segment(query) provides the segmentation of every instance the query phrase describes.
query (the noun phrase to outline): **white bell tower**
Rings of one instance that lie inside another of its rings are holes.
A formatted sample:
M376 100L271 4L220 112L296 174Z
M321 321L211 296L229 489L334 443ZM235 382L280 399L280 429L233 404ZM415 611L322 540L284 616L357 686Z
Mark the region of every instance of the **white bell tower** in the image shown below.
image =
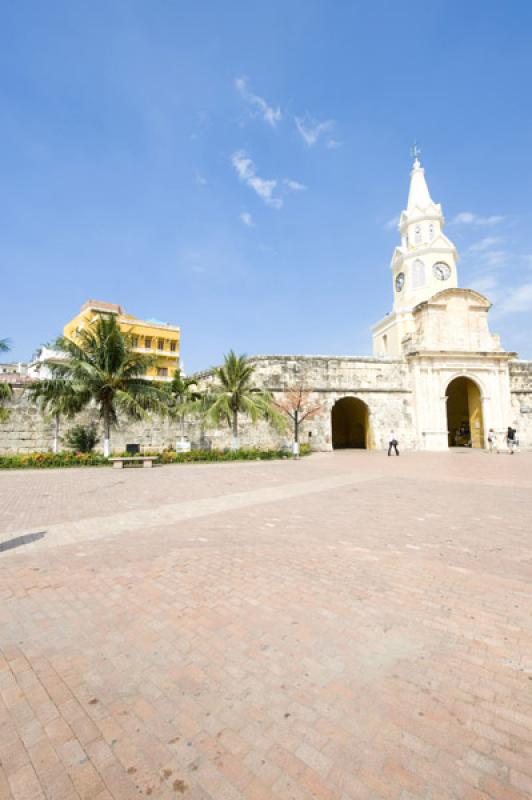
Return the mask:
M444 289L457 287L457 255L455 246L443 233L444 219L441 206L432 200L419 159L420 151L415 145L412 152L414 160L411 172L407 208L401 214L399 225L401 243L395 248L390 265L392 273L393 311L373 327L373 350L376 357L402 356L402 339L414 330L412 311L416 306Z

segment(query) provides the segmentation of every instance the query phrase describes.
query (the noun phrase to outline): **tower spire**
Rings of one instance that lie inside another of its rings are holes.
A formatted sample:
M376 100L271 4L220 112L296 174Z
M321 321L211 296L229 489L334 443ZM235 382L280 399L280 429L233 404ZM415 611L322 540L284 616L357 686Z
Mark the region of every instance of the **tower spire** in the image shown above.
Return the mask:
M411 154L414 160L411 172L410 184L407 207L407 212L412 212L416 208L422 211L434 204L430 195L423 170L419 158L421 151L416 141L411 149Z
M415 140L410 150L411 155L413 159L413 167L421 167L419 157L421 154L421 149Z
M412 164L407 208L401 213L399 227L401 241L394 251L391 262L393 298L393 311L374 328L374 351L378 356L383 354L398 356L403 355L403 338L416 332L414 313L417 306L446 289L457 288L457 253L454 245L443 232L444 219L441 206L432 200L425 178L424 170L420 162L420 149L416 142L411 149Z

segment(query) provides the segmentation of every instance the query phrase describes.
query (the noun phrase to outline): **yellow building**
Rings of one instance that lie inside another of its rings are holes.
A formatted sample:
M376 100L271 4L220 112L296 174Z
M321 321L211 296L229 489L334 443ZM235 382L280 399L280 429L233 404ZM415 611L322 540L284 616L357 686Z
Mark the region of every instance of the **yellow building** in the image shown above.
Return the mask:
M133 347L136 352L155 356L156 360L153 366L148 369L147 378L170 381L179 365L180 327L153 320L140 320L125 312L121 306L110 303L90 300L83 304L79 313L69 322L64 327L64 336L73 340L77 332L92 325L102 315L116 315L121 330L131 336Z

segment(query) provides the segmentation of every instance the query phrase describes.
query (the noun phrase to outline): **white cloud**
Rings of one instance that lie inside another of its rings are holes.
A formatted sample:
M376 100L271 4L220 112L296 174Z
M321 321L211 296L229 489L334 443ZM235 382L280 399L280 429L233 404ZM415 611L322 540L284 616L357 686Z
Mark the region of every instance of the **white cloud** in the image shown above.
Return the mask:
M283 183L291 190L297 192L306 190L307 187L301 183L297 181L288 179L283 179Z
M248 212L241 212L240 217L240 218L244 225L248 227L255 227L255 224L250 213Z
M399 225L400 217L399 215L395 215L386 222L383 226L385 230L397 230Z
M516 255L507 250L501 249L490 249L488 244L483 248L479 241L478 246L474 245L468 248L464 254L464 262L478 274L484 274L510 266L516 261Z
M335 127L335 120L327 120L323 122L319 122L312 118L307 112L305 117L294 117L296 127L307 146L310 147L314 146L322 135L329 132ZM336 140L330 139L331 142Z
M497 311L500 314L527 312L532 311L532 283L527 283L505 292L504 298L498 306Z
M495 215L484 217L478 215L472 212L466 211L458 214L452 219L450 224L458 224L471 225L488 226L497 224L504 220L504 216L500 215Z
M468 247L469 251L474 252L483 252L491 248L495 245L502 241L500 237L486 237Z
M205 177L201 175L196 171L195 176L195 182L199 185L207 185L208 181Z
M495 290L498 286L498 282L495 276L491 275L481 275L471 281L471 288L481 293Z
M327 140L326 145L325 145L327 149L337 149L341 147L341 142L333 138L331 138Z
M275 108L271 107L262 97L254 94L249 90L247 78L243 77L235 78L234 85L239 93L252 109L261 114L264 120L274 128L282 118L282 114L279 107Z
M237 151L232 156L231 161L241 181L254 190L264 201L269 207L280 208L283 204L282 199L274 196L273 194L279 182L274 179L268 180L260 178L256 173L256 169L253 160L243 151Z
M482 255L483 261L485 265L490 268L496 268L501 267L507 264L510 258L510 254L506 251L502 250L493 250L491 251L485 251Z

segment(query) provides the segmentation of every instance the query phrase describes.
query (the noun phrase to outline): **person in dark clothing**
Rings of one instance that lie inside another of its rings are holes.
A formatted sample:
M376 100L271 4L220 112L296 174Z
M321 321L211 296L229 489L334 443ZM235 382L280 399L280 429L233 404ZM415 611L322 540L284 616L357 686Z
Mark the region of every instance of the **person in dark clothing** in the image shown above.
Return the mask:
M389 439L388 456L391 456L392 448L395 450L395 454L399 457L398 442L394 430L391 429Z

